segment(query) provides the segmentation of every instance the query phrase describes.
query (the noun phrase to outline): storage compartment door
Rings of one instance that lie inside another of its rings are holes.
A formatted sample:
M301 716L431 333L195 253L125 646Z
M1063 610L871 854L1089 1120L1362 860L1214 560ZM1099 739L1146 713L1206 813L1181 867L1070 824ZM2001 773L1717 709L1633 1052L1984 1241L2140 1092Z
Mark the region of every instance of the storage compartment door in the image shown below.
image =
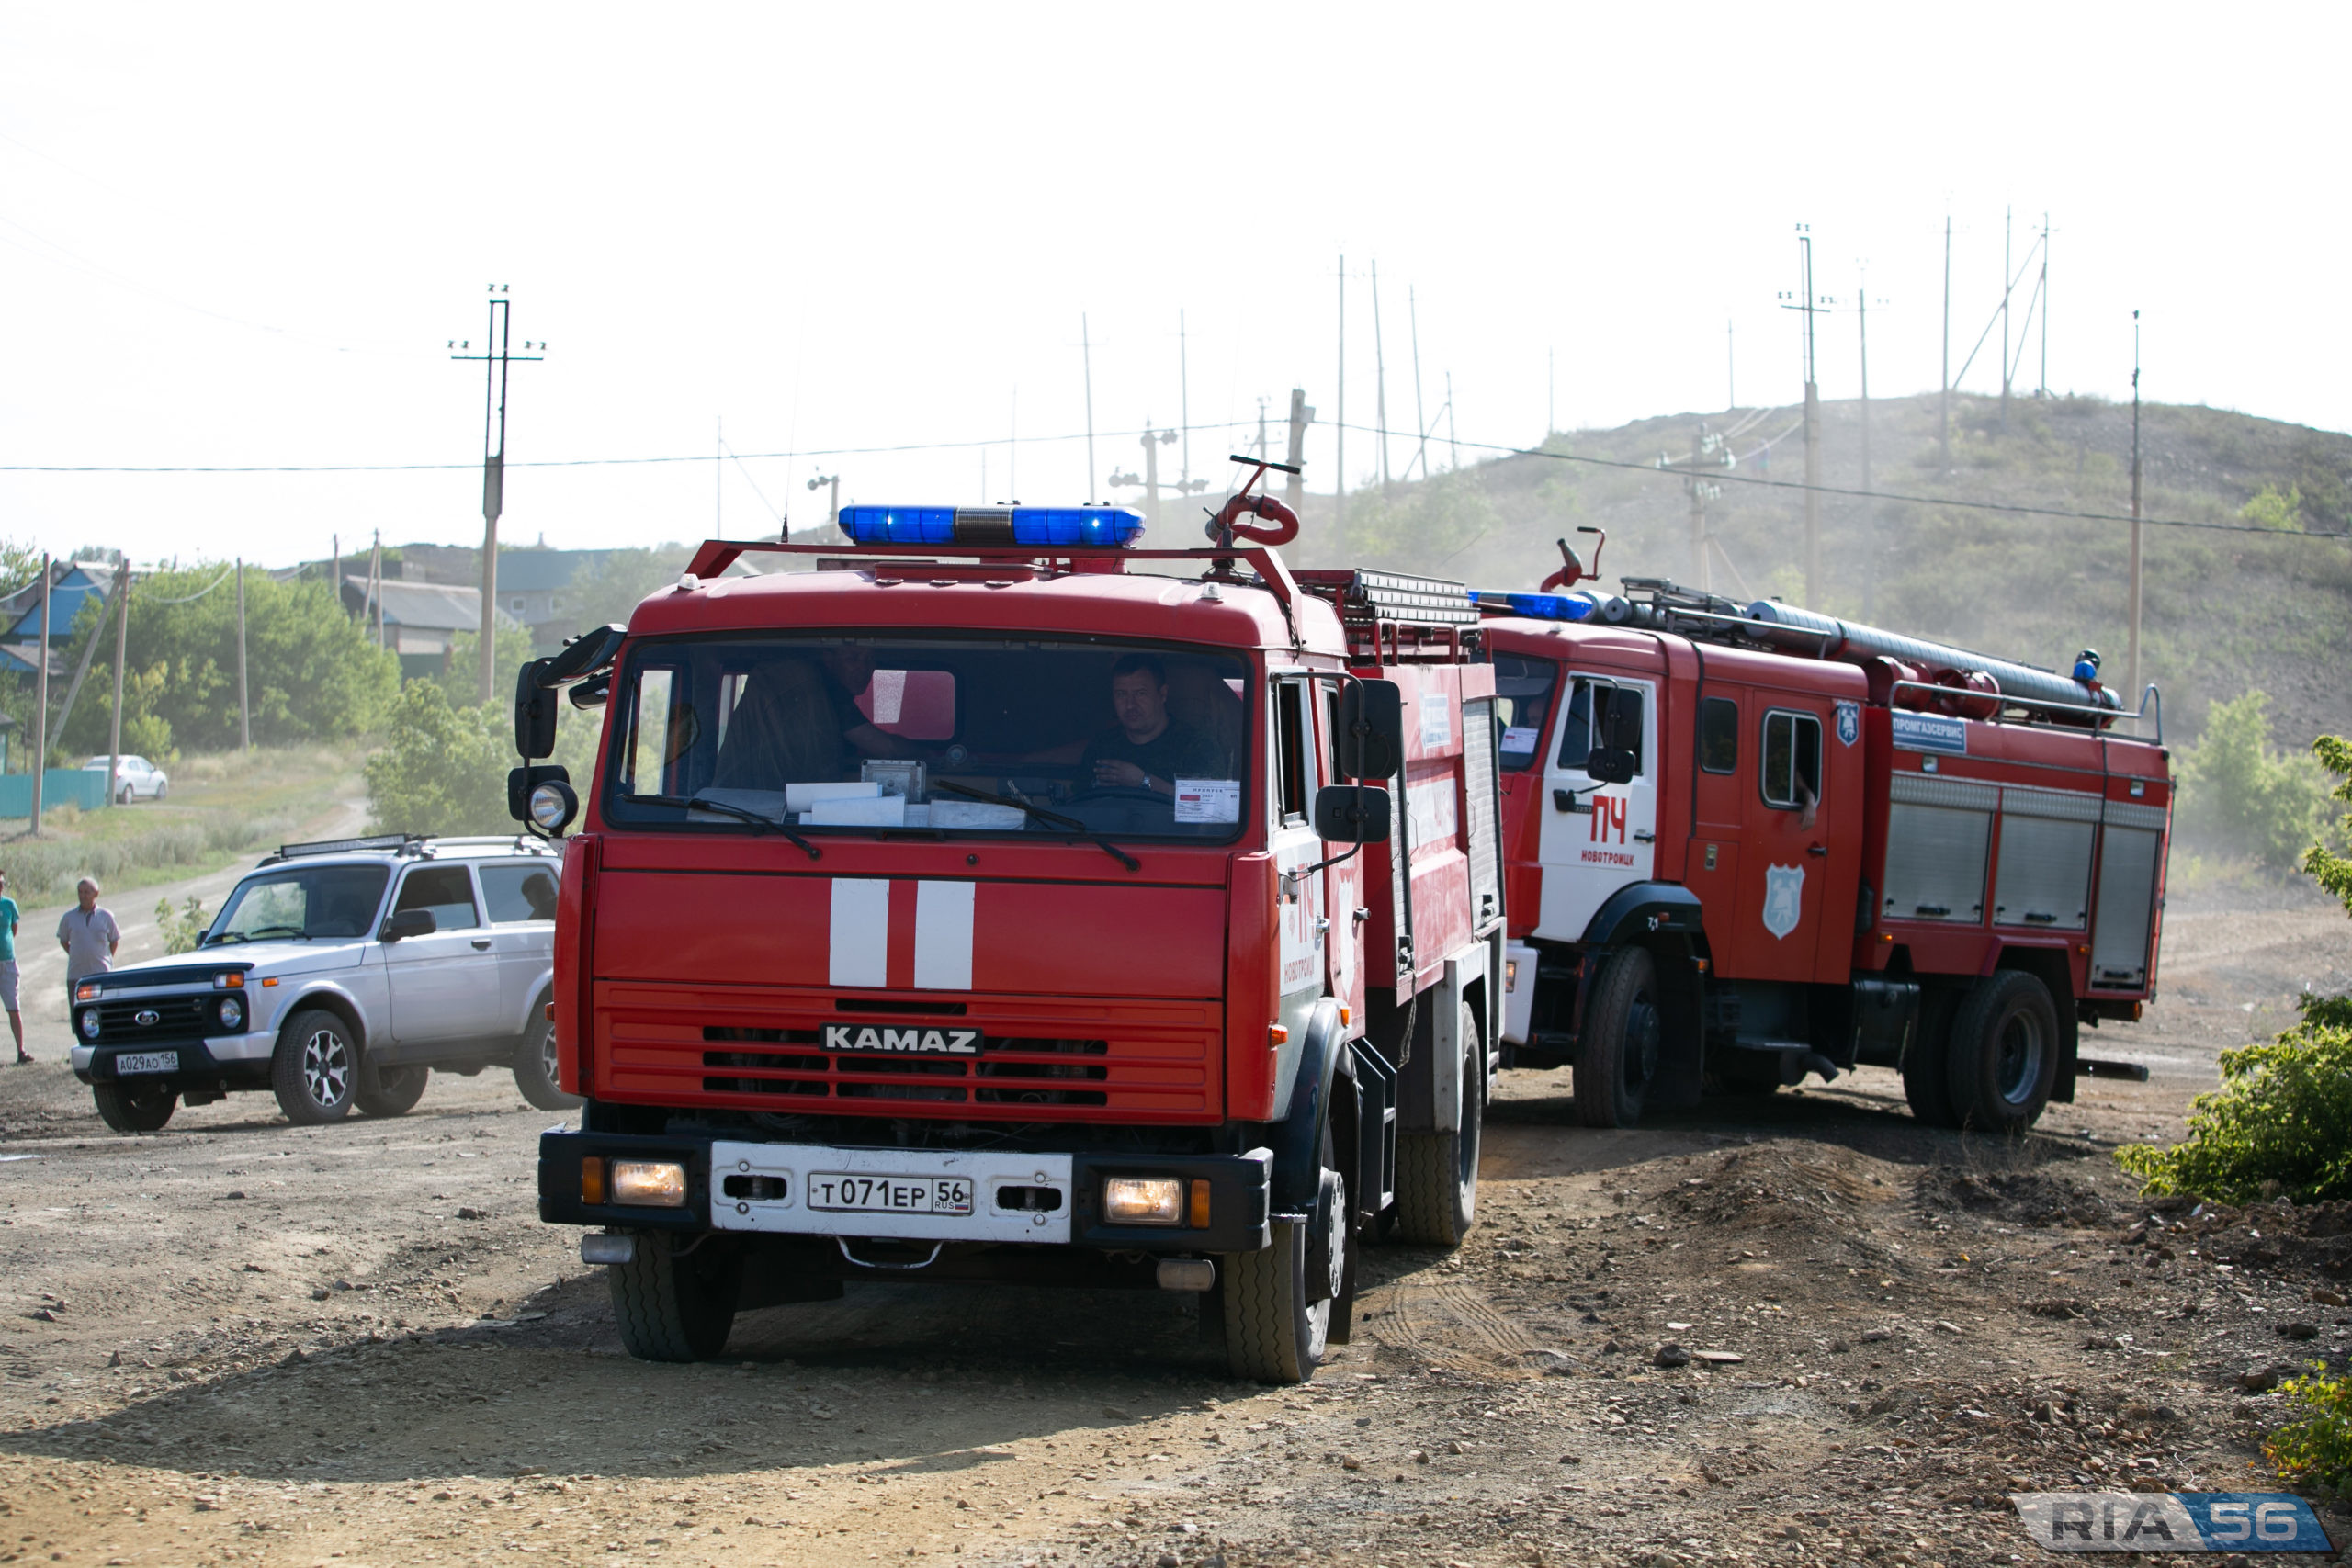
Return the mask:
M1968 925L1982 924L1992 817L1999 792L1988 785L1898 773L1890 782L1890 815L1882 914L1887 919L1939 921Z
M2109 801L2106 807L2093 937L2091 987L2102 989L2137 990L2146 988L2155 879L2163 840L2164 813L2160 808Z
M2013 787L2003 789L1999 863L1996 876L1994 924L2078 931L2087 930L2094 840L2102 802L2091 795Z

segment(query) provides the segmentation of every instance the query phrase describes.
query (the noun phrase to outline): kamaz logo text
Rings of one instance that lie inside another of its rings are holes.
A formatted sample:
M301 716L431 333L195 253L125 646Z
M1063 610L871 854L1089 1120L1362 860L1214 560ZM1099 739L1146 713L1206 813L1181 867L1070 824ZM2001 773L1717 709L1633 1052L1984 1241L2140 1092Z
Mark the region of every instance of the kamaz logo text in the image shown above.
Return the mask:
M827 1050L915 1054L978 1055L982 1034L978 1029L902 1028L866 1026L830 1025L824 1027L823 1043Z
M1614 843L1624 844L1627 836L1629 800L1623 796L1596 795L1591 802L1590 822L1590 838L1593 842L1610 842L1612 828L1614 832Z

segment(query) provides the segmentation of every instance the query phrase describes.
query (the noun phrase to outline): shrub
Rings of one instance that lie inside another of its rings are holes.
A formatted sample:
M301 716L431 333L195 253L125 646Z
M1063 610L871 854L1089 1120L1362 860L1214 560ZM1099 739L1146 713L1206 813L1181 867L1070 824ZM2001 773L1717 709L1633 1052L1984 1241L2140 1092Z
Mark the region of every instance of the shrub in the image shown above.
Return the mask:
M2283 493L2274 485L2267 484L2240 509L2239 517L2262 528L2285 532L2300 532L2303 530L2301 513L2303 499L2299 486L2291 486Z
M2303 1022L2271 1041L2221 1053L2222 1089L2193 1100L2184 1140L2167 1148L2134 1144L2117 1150L2117 1161L2141 1180L2147 1194L2185 1194L2236 1204L2249 1203L2274 1190L2299 1202L2352 1198L2352 998L2307 998L2302 1002Z
M2278 1391L2290 1404L2300 1407L2300 1415L2270 1434L2264 1443L2265 1454L2282 1475L2294 1480L2315 1481L2339 1490L2352 1488L2352 1376L2327 1377L2324 1367L2314 1364L2312 1375L2285 1380Z
M158 927L167 955L191 952L197 947L209 922L201 908L199 897L191 896L187 898L183 909L176 913L172 909L168 899L159 899L155 911Z
M2352 847L2352 740L2333 737L2321 737L2314 742L2313 750L2323 764L2340 777L2330 796L2348 807L2335 826L2338 841ZM2302 868L2352 912L2352 856L2333 853L2324 843L2312 843L2305 854Z
M2269 866L2291 867L2310 846L2326 795L2324 772L2308 758L2280 752L2271 745L2267 695L2257 688L2233 701L2212 704L2203 736L2182 754L2180 768L2182 829L2186 834L2227 852L2252 855Z
M385 747L364 765L375 831L434 834L490 833L512 829L505 807L505 777L515 761L499 703L453 707L443 685L430 680L408 683L394 705Z

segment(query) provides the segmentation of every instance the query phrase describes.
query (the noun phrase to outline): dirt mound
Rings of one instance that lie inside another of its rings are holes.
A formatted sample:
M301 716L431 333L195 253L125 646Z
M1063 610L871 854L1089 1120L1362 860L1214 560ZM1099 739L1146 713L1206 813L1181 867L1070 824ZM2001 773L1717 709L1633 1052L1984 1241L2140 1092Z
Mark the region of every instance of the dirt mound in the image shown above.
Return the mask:
M1800 1159L1776 1150L1739 1150L1725 1155L1706 1176L1689 1178L1664 1196L1663 1207L1690 1221L1730 1228L1793 1227L1809 1232L1849 1227L1863 1204L1890 1195L1883 1182L1856 1169L1848 1158Z
M2115 1217L2105 1198L2080 1182L2040 1169L2004 1171L1968 1170L1954 1167L1939 1167L1923 1173L1914 1185L1915 1202L1928 1214L1963 1211L2035 1228L2091 1228L2114 1224Z
M2335 1201L2301 1207L2282 1199L2242 1208L2177 1200L2150 1206L2144 1218L2132 1227L2128 1238L2150 1248L2180 1251L2193 1248L2203 1257L2238 1268L2280 1273L2324 1273L2340 1280L2352 1274L2352 1202Z

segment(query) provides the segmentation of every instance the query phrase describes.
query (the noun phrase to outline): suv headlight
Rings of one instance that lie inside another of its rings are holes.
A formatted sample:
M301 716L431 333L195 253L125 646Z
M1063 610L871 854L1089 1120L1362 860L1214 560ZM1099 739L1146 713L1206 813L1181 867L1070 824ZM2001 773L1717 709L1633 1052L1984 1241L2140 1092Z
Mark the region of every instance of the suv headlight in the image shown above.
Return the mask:
M78 1014L77 1026L80 1034L86 1040L96 1040L101 1032L101 1021L99 1010L93 1007L85 1009Z
M222 997L217 1006L217 1013L222 1027L232 1030L240 1029L244 1021L245 1010L243 1001L236 996Z

